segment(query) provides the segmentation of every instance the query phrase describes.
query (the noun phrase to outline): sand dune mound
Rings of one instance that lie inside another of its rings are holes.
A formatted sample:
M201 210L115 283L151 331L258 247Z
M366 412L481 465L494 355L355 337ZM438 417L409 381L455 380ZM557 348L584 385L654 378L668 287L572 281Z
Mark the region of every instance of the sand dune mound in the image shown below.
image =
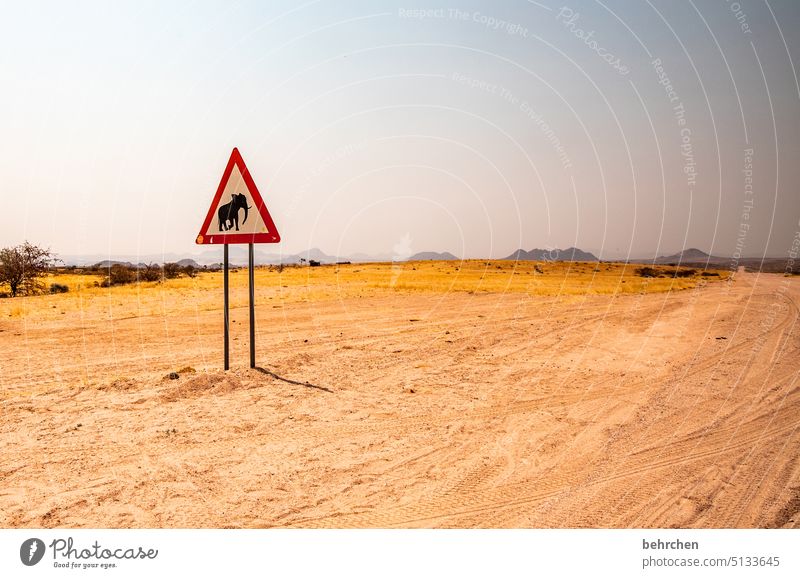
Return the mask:
M141 385L137 380L126 377L118 377L109 382L100 385L96 388L101 391L115 391L122 392L140 389Z
M182 399L199 397L212 394L226 393L241 388L242 384L240 379L234 375L228 374L221 372L206 372L186 379L182 378L173 382L167 388L161 395L161 399L165 401L172 402Z

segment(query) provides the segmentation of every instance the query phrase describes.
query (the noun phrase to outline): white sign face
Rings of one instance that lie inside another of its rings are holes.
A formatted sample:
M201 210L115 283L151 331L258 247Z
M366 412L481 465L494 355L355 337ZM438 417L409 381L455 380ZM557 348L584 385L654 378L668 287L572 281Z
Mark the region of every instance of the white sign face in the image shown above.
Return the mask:
M237 149L234 149L205 221L197 238L197 244L256 243L272 243L280 241L280 237L268 211Z

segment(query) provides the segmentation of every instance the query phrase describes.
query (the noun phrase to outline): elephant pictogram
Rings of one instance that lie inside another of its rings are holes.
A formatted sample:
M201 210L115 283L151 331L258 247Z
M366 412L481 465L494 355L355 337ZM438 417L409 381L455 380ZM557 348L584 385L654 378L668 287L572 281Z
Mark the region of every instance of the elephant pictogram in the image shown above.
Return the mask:
M218 210L219 227L219 231L230 230L233 226L238 232L239 228L239 210L244 208L244 218L242 223L246 222L248 215L248 210L253 207L248 207L246 198L244 194L240 194L232 193L232 200L228 203L220 206Z

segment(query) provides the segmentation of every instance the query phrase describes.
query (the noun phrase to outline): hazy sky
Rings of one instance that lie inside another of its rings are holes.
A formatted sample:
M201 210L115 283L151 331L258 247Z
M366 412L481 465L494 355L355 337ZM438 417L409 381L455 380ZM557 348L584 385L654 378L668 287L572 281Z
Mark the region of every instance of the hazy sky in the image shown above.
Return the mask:
M234 145L240 149L280 231L282 244L262 249L292 253L315 246L333 254L436 250L468 257L502 257L517 249L577 246L607 258L671 253L692 246L721 255L784 255L800 228L800 92L795 67L800 65L800 1L623 1L391 2L373 0L288 2L3 2L0 23L0 188L6 208L0 217L0 246L30 241L64 253L138 254L197 251L194 241Z

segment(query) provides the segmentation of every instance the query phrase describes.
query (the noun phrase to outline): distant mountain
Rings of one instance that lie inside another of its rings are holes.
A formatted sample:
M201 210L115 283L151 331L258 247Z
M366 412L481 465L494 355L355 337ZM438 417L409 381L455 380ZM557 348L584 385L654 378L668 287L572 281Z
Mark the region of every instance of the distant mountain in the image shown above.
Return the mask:
M658 257L652 261L657 264L697 263L726 263L730 261L730 258L726 258L710 255L696 248L689 248L673 255L663 256Z
M438 252L421 252L411 256L406 260L411 261L445 261L458 260L460 259L448 252L436 253Z
M114 263L123 264L176 262L181 259L195 257L189 254L169 253L147 254L119 254L97 253L79 255L61 254L58 257L63 261L65 265L86 266L93 266L99 263Z
M586 252L574 247L562 250L558 249L547 250L543 249L534 249L527 251L521 249L516 251L503 260L528 261L598 261L597 257L590 253Z
M64 264L70 266L107 268L116 264L125 266L142 268L149 264L176 263L183 266L218 268L223 260L222 246L205 246L196 252L141 254L117 254L101 253L77 255L58 255ZM742 266L750 271L797 272L798 264L783 257L744 256L738 259L711 255L693 247L675 254L665 256L610 259L610 261L659 265L680 264L692 267L705 267L716 268ZM324 264L349 261L353 263L390 262L397 257L388 253L374 254L358 253L342 256L328 255L316 247L294 254L267 252L261 249L265 245L258 245L253 252L256 265L299 264L301 259L314 260ZM504 260L533 261L598 261L597 256L572 247L567 249L534 249L527 251L521 249L508 256ZM229 259L231 266L242 267L248 263L248 245L232 244L229 248ZM460 260L450 252L420 252L410 257L408 261L433 260Z
M338 260L338 257L332 256L326 254L318 248L313 248L293 255L289 255L283 258L283 262L295 262L303 258L307 260L314 260L322 262L334 262Z
M118 265L130 268L143 269L155 265L160 267L161 263L150 262L146 263L142 262L135 264L129 261L105 260L91 265L91 267L101 269L108 269L115 265ZM190 265L196 268L200 267L196 262L190 259L184 259L177 262L178 265L184 267Z
M223 260L223 246L214 246L216 247L203 249L199 254L188 256L201 265L211 266L220 264ZM248 251L248 246L245 244L232 244L228 246L230 264L241 265L247 264L249 258ZM256 264L268 264L279 263L282 256L269 253L265 253L256 247L254 250L254 260Z
M104 260L93 264L93 267L98 268L109 268L115 265L119 265L127 267L134 267L133 263L126 261Z
M275 253L270 253L254 248L254 261L256 265L275 264L293 264L300 263L300 259L315 260L324 263L337 262L338 258L330 256L315 248L295 254ZM192 258L202 265L212 265L219 264L223 259L223 253L220 246L213 249L207 249ZM229 249L229 263L239 265L246 265L249 259L247 245L230 244Z

